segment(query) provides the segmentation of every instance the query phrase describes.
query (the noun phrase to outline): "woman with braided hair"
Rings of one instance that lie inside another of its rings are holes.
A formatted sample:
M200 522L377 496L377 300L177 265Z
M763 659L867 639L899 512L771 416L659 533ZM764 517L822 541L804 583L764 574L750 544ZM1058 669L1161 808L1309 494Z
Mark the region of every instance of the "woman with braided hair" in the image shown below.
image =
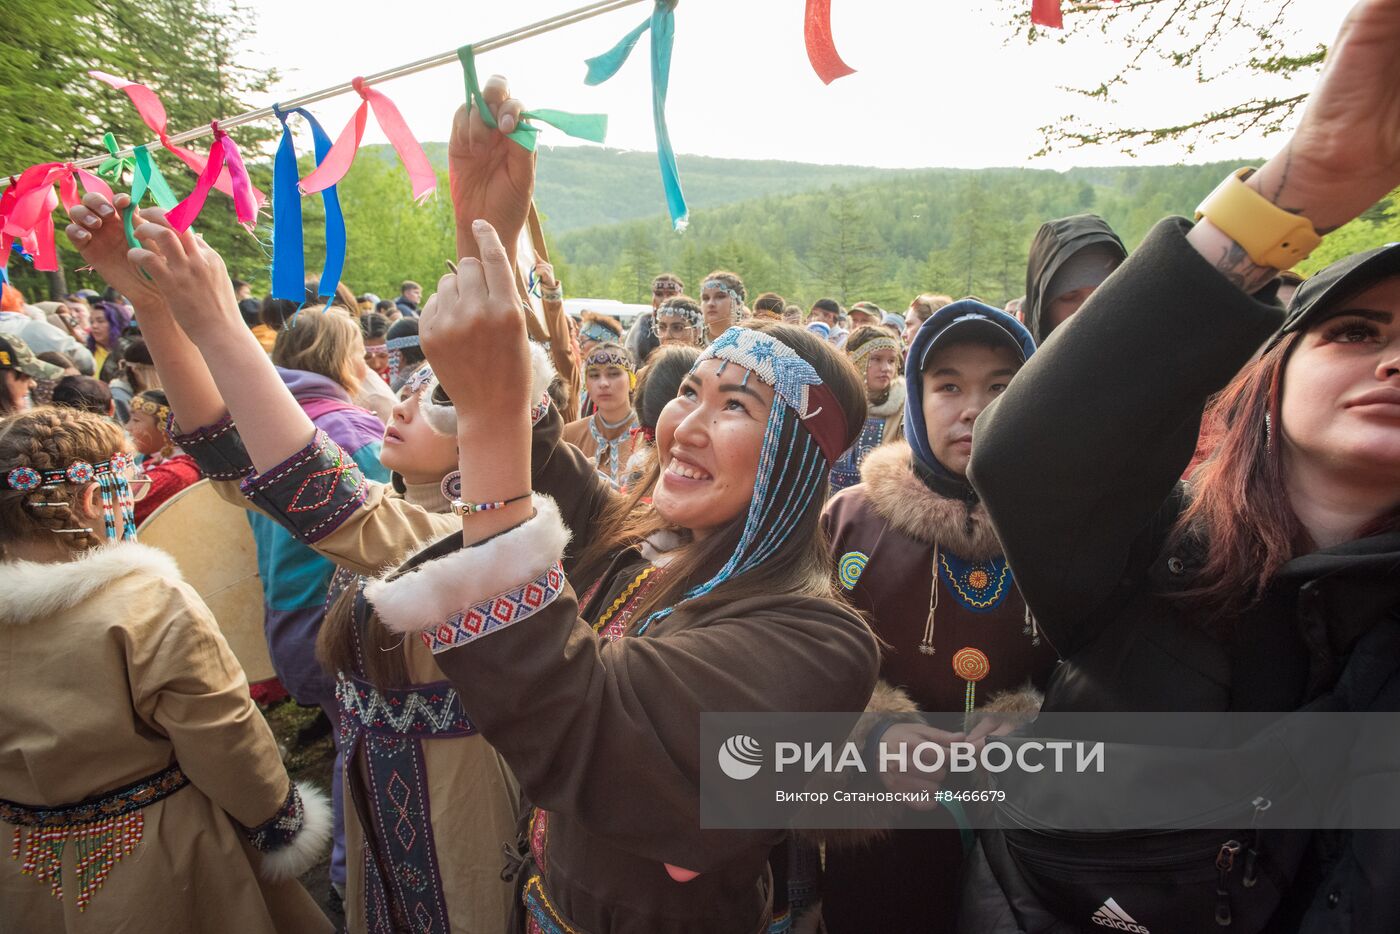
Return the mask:
M330 836L330 809L322 791L289 781L273 736L249 697L247 680L207 608L166 554L135 543L129 488L131 465L120 426L103 417L67 408L44 407L0 421L0 576L6 592L0 604L0 665L6 673L0 701L0 829L13 835L12 859L0 859L0 915L32 933L139 930L167 934L193 931L270 934L331 931L330 924L295 878L324 855Z

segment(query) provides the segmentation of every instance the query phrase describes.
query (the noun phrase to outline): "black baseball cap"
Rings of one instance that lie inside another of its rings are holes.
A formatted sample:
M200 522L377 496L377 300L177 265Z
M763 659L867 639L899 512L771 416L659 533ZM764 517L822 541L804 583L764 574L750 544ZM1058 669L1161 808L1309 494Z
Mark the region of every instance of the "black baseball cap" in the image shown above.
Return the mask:
M1400 276L1400 243L1393 243L1365 252L1351 255L1328 266L1304 282L1297 290L1288 308L1283 326L1271 342L1271 346L1287 334L1308 329L1324 314L1342 302L1380 281L1393 276Z

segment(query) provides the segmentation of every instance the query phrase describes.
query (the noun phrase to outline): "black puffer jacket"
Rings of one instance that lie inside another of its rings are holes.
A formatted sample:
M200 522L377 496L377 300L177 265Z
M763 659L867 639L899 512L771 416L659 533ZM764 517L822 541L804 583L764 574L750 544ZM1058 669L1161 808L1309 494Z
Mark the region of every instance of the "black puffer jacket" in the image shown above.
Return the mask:
M1024 369L978 421L970 476L990 514L1028 604L1064 659L1045 696L1046 711L1291 711L1331 690L1349 710L1400 710L1400 654L1375 650L1400 628L1400 534L1379 535L1296 558L1281 569L1264 599L1248 612L1209 629L1169 593L1184 588L1200 558L1189 549L1170 549L1167 539L1187 494L1177 481L1192 457L1206 400L1225 385L1283 320L1280 308L1243 295L1212 268L1185 239L1190 223L1178 218L1164 222ZM1313 908L1290 931L1400 931L1400 834L1367 832L1319 837L1298 881ZM1347 668L1350 654L1364 636L1368 665Z
M1029 251L1025 297L1022 307L1023 321L1035 340L1037 347L1044 343L1050 332L1043 319L1047 298L1045 292L1055 274L1069 257L1089 246L1105 246L1116 249L1125 258L1128 252L1119 237L1103 219L1094 214L1083 214L1046 222L1039 228Z

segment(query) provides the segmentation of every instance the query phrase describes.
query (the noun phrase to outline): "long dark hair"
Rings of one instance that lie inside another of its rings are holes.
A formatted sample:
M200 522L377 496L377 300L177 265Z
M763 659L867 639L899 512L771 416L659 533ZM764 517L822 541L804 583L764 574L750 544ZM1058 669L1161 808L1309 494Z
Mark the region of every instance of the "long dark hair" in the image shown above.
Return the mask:
M1191 587L1177 596L1216 619L1241 612L1258 601L1279 569L1291 559L1316 547L1294 512L1287 497L1280 411L1284 376L1288 361L1304 332L1291 333L1240 372L1209 406L1204 417L1203 446L1210 454L1190 478L1190 501L1172 530L1172 547L1193 543L1205 549L1205 562L1194 576ZM1362 537L1400 529L1400 509L1396 509L1362 530Z
M780 593L831 598L834 594L829 550L819 521L827 492L822 489L775 553L755 568L719 584L711 592L686 604L695 610L750 597ZM688 532L674 528L642 497L654 487L660 468L653 457L643 480L631 494L614 499L601 517L592 541L584 548L571 575L583 589L604 572L615 554L662 531L681 532L683 539L689 539ZM866 418L866 401L863 381L844 354L805 329L779 322L759 321L750 325L791 347L816 370L839 403L846 420L845 448L854 442ZM714 576L738 546L746 518L742 513L701 542L686 541L633 614L635 619L680 602L687 589ZM794 431L807 431L795 421L779 440L779 450L791 450ZM776 497L794 497L796 492L787 483L772 492Z

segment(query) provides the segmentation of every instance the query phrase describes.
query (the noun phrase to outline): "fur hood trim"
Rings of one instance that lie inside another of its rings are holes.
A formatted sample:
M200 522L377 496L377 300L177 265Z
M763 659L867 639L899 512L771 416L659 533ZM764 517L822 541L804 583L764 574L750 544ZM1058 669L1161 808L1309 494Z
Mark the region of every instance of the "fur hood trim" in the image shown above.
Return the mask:
M878 405L870 405L868 409L869 416L874 417L888 418L899 413L901 419L907 391L905 381L897 377L891 384L886 400Z
M522 524L474 546L460 548L399 575L396 570L366 586L365 594L382 624L397 633L418 633L437 627L452 616L525 583L546 572L563 555L570 537L554 500L538 493L532 497L536 515Z
M143 574L170 583L181 583L183 579L173 558L161 550L134 542L120 541L89 550L72 561L60 563L17 561L0 563L0 580L4 580L4 598L0 602L0 625L23 625L52 616L82 603L113 582L132 574Z
M874 512L904 534L921 542L944 546L962 559L982 560L1000 555L1003 551L984 506L980 502L970 508L966 502L937 495L921 481L912 468L912 453L908 443L900 442L885 445L871 452L862 466L862 479Z
M434 374L422 398L420 404L424 417L431 428L440 435L455 436L457 432L457 420L455 407L450 404L442 404L432 401L440 383ZM529 342L529 348L532 377L531 393L530 397L532 406L544 397L555 376L555 370L543 343Z

